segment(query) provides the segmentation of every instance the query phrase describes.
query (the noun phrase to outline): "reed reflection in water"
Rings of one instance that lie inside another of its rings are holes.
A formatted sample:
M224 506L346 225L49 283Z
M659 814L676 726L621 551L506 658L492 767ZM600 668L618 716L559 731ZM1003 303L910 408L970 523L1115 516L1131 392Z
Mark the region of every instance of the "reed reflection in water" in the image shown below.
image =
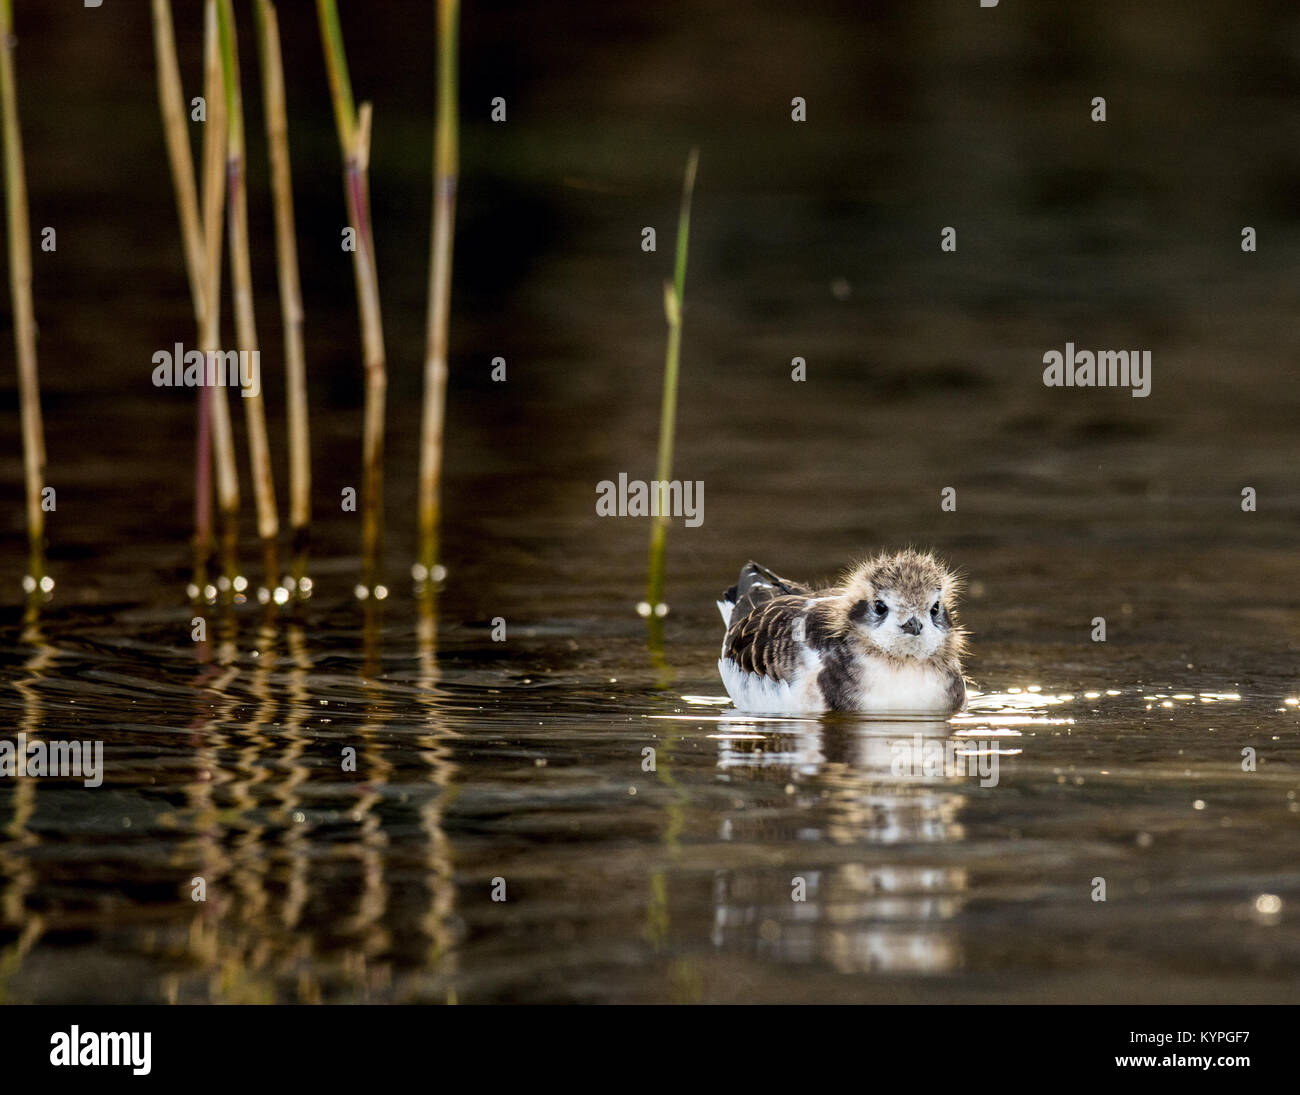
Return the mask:
M445 978L456 933L450 845L440 825L441 799L453 792L455 769L439 704L433 618L421 622L411 683L399 685L321 669L331 658L313 653L307 625L271 610L252 627L231 612L207 621L213 633L187 650L132 638L109 649L82 642L62 650L34 627L26 632L23 672L7 690L21 708L16 727L29 739L68 735L105 740L103 787L87 789L74 780L30 777L3 780L0 797L7 819L0 842L0 994L10 999L15 977L24 985L20 998L257 1002L392 998L394 969L433 964ZM89 984L60 984L64 962L79 952L94 973ZM121 964L156 974L151 979L111 985L108 970Z

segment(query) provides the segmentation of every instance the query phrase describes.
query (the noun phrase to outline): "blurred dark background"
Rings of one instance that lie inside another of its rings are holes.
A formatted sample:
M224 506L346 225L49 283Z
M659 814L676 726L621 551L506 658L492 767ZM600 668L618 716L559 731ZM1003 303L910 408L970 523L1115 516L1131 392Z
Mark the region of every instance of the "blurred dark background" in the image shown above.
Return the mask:
M651 479L665 334L661 307L683 164L692 144L701 148L688 278L676 476L706 481L704 527L672 532L669 587L692 605L752 554L781 569L833 570L853 551L905 540L937 544L994 582L1000 573L1051 575L1064 556L1123 585L1134 560L1197 577L1250 550L1259 591L1285 571L1297 510L1294 372L1300 235L1300 13L1292 3L1001 3L714 3L466 4L461 34L462 173L457 227L447 448L447 549L466 616L483 610L484 588L516 580L546 602L639 597L646 526L594 519L595 484L620 472ZM151 386L151 353L195 338L159 115L148 3L109 3L17 3L17 69L34 231L57 228L57 253L34 252L42 393L57 511L49 523L50 551L63 602L177 593L191 534L194 393ZM428 252L435 51L434 3L342 2L342 19L356 99L374 101L372 195L390 374L388 488L389 564L400 577L414 553L413 518ZM359 476L362 381L338 154L313 4L281 3L314 433L318 569L352 573L360 533L336 500ZM252 232L265 384L284 508L282 356L269 190L251 5L237 2L249 140ZM1082 348L1151 348L1153 392L1044 389L1041 354L1070 340ZM16 602L23 560L21 466L8 294L0 421L0 575ZM201 3L174 4L187 97L201 93ZM1237 542L1240 487L1257 487L1262 509L1247 546ZM939 512L942 487L958 488L958 514ZM1240 251L1242 226L1258 229L1258 253ZM657 227L659 253L640 251L644 225ZM508 383L489 381L492 357L507 358ZM940 252L942 227L958 229L958 252ZM507 99L507 122L488 120L493 96ZM808 382L790 381L792 357L807 359ZM808 122L791 122L792 97L807 99ZM1107 122L1089 120L1095 95L1107 98Z

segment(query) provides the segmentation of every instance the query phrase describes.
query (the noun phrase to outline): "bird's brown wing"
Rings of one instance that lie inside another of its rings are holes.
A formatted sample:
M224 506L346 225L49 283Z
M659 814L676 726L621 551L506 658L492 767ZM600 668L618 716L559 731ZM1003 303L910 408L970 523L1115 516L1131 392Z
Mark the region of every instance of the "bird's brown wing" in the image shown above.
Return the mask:
M774 680L789 680L799 665L804 638L806 602L802 596L779 596L746 606L743 600L738 606L725 636L722 656L731 660L742 670L762 675Z

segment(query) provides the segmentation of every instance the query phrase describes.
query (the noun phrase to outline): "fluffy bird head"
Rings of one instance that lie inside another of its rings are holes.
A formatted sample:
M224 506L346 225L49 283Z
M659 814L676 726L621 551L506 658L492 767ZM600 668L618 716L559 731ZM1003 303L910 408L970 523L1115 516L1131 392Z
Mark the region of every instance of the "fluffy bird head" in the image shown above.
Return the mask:
M869 646L890 657L903 659L955 661L964 648L964 635L955 618L955 607L961 581L931 554L908 550L891 554L881 554L854 567L840 584L840 602L847 626Z

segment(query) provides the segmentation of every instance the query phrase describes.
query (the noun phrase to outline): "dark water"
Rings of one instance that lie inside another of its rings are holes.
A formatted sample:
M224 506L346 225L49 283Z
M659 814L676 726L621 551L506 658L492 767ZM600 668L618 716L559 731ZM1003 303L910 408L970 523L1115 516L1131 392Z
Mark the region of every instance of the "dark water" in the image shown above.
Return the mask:
M36 260L56 591L37 629L20 625L21 477L13 380L4 393L0 577L13 592L0 641L0 739L103 741L105 780L0 779L0 999L7 1001L1294 1001L1300 998L1300 699L1295 276L1300 254L1300 20L1288 5L1169 4L954 13L950 4L826 4L566 8L467 11L462 83L466 117L448 428L447 585L434 617L422 617L409 589L427 230L432 17L427 5L371 5L389 20L343 8L355 86L376 102L373 192L390 361L388 600L367 612L351 598L360 529L337 499L358 477L361 383L337 160L311 12L283 6L313 406L317 593L299 612L211 608L200 644L184 597L191 526L192 398L150 386L152 351L194 337L156 108L147 11L20 13L19 72L34 224L59 227L59 252ZM750 556L796 578L827 576L869 549L908 543L935 547L966 572L975 700L951 723L752 719L730 715L714 667L721 627L712 600ZM599 480L652 475L664 333L661 302L681 164L700 145L675 475L705 482L704 525L672 528L662 648L639 620L648 527L594 515ZM1041 355L1065 345L1153 350L1152 394L1044 388ZM250 118L255 255L273 449L283 455L278 316L259 123ZM193 14L176 5L191 83L198 63ZM486 121L494 94L511 104L504 127ZM809 123L788 121L793 95L808 98ZM642 226L658 226L660 251L640 252ZM1109 121L1087 121L1096 94L1108 97ZM1259 252L1240 252L1242 225L1258 229ZM959 229L955 255L937 248L944 225ZM507 383L489 381L492 357L508 359Z

